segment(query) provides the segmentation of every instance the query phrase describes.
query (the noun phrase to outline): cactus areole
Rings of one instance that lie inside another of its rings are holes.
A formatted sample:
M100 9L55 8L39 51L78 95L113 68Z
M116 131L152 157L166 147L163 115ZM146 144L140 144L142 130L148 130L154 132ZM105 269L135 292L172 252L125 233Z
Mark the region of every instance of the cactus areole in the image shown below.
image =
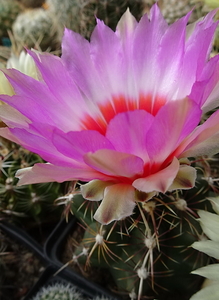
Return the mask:
M89 200L102 201L94 216L96 220L103 224L107 224L114 220L119 220L132 214L137 201L146 201L157 194L178 189L190 189L195 185L196 171L190 163L188 158L206 154L211 155L218 152L219 140L219 110L212 114L205 122L201 122L204 113L218 106L219 84L219 56L209 57L213 36L218 23L212 20L216 12L211 12L203 19L192 25L186 26L191 13L168 26L156 4L151 9L149 15L145 14L138 23L128 10L120 19L115 32L98 20L89 42L78 34L67 29L63 37L61 58L48 53L28 52L34 60L39 73L39 81L16 70L3 70L14 90L14 96L1 95L0 99L7 105L1 105L0 118L8 126L0 129L1 136L11 140L40 155L47 163L36 164L32 167L22 169L17 172L20 185L55 181L60 182L74 180L88 182L81 187L82 196Z

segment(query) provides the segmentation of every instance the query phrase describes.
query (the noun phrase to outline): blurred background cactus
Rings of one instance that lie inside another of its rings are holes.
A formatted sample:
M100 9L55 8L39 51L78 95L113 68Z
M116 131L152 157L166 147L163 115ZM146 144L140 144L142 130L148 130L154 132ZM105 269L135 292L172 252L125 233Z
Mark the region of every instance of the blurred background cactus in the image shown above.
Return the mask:
M54 50L60 47L62 33L56 18L51 12L41 7L40 8L28 9L18 15L14 23L12 28L14 39L20 44L24 47L41 49L43 51L50 50Z
M82 0L65 0L61 3L57 0L47 0L48 9L54 12L54 14L58 16L60 23L69 28L79 33L85 37L89 38L95 26L96 22L95 17L105 21L103 22L114 30L120 18L125 11L128 7L134 16L139 20L142 15L144 10L145 4L144 0L100 0L88 0L90 1Z
M1 0L0 3L0 34L1 44L3 44L7 45L8 43L7 39L8 37L8 30L11 30L13 22L14 22L17 16L21 11L21 8L19 4L13 0Z
M128 7L138 21L144 13L149 11L152 4L157 2L162 12L168 23L171 23L183 16L193 8L193 12L189 22L195 21L206 14L206 12L217 6L217 1L191 0L161 0L157 1L153 0L118 0L65 0L61 1L57 0L0 0L0 16L2 31L1 37L8 36L8 30L12 31L16 42L20 45L20 52L24 46L28 48L32 47L42 51L60 49L60 44L64 28L65 27L69 28L81 34L89 39L96 23L95 17L102 20L110 27L114 30L120 18Z
M21 4L22 7L26 9L27 8L35 8L42 7L44 5L45 1L46 0L16 0L17 2Z
M174 22L181 17L185 15L190 11L193 10L193 12L189 21L191 23L197 20L205 15L206 13L203 9L203 2L199 0L178 0L180 1L174 0L159 0L158 3L165 18L169 24L173 23Z

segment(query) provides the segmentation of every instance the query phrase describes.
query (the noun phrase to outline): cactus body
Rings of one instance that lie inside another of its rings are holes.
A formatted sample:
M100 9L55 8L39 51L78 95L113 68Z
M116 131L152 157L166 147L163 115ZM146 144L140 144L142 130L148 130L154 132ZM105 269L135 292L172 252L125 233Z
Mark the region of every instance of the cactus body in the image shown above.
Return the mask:
M156 294L159 295L159 300L170 299L180 299L185 300L190 298L192 294L198 290L202 281L201 277L192 275L191 271L208 263L208 258L190 247L193 242L199 241L202 235L202 229L197 219L196 209L206 209L208 205L204 200L213 192L211 188L201 172L200 172L197 186L191 190L180 193L171 193L157 197L148 202L140 202L137 206L132 216L123 220L107 225L102 225L95 221L92 216L99 204L85 200L80 195L76 194L72 197L73 200L71 209L80 222L84 232L83 238L74 242L73 252L73 257L77 258L76 263L80 265L89 278L93 278L89 273L89 268L92 272L93 269L101 270L100 274L110 274L110 278L103 279L100 275L101 280L100 284L104 285L112 282L113 291L117 290L118 294L123 296L134 295L140 299L157 297ZM145 197L142 193L142 199Z
M113 29L115 29L118 22L123 13L129 8L133 15L139 20L143 13L145 4L143 0L138 0L134 1L130 0L90 0L86 1L76 0L65 0L61 3L57 0L46 0L50 10L58 16L61 23L68 28L79 33L85 37L89 38L96 24L96 17L104 21L104 23Z
M15 21L13 25L13 29L14 39L20 44L28 48L35 47L42 50L52 49L56 49L60 43L61 39L61 33L56 19L54 15L48 11L40 8L33 9L27 10L20 14Z
M0 0L0 37L7 37L8 35L8 30L11 30L12 25L18 14L20 13L21 9L19 5L13 0Z
M83 296L78 292L74 286L70 284L65 285L62 283L58 283L58 282L52 285L48 285L47 287L44 287L38 292L36 296L35 296L30 300L83 300Z
M199 1L194 2L194 0L160 0L162 1L158 2L165 19L166 19L168 23L172 23L178 19L184 16L193 9L193 12L190 19L190 23L191 23L202 17L202 16L206 14L202 12L203 2Z
M45 0L15 0L18 2L25 8L35 8L40 7L44 4Z

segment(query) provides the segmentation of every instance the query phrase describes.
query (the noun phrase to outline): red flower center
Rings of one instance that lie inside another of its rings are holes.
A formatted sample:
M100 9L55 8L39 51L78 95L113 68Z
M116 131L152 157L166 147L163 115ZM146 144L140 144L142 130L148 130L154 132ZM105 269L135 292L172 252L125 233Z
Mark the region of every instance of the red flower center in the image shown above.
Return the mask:
M122 95L112 97L111 101L109 101L103 104L97 104L100 111L100 115L96 118L88 114L84 117L82 121L83 125L83 130L95 130L99 132L104 135L105 135L108 123L118 114L123 112L132 111L137 109L141 110L145 110L155 116L159 110L166 102L166 98L159 96L152 97L151 93L147 95L140 94L138 101L134 99L128 99Z

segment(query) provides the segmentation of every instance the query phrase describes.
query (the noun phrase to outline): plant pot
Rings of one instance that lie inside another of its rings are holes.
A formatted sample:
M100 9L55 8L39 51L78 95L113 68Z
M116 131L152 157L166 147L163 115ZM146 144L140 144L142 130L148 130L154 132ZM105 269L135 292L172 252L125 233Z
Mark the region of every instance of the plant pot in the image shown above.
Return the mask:
M1 262L0 266L1 272L0 271L1 279L0 299L5 300L11 299L16 300L24 299L23 298L32 287L38 279L43 271L45 267L49 265L49 262L47 262L43 252L43 247L40 245L31 237L25 232L19 228L9 223L0 223L1 239L0 246L1 244Z
M26 247L38 257L46 268L37 282L33 287L27 294L23 300L30 300L37 292L42 286L47 285L52 281L57 282L68 282L76 286L79 291L87 298L92 298L103 295L104 297L112 299L118 299L108 291L102 287L94 283L75 272L69 268L63 268L60 272L59 270L63 267L63 263L59 259L59 255L65 241L69 233L73 230L77 222L76 218L72 217L67 224L65 220L61 220L50 235L43 246L42 246L37 242L23 230L11 224L7 223L0 223L0 229L6 233L9 237ZM54 274L58 273L58 275Z
M44 246L44 253L46 260L50 262L57 270L63 269L58 273L61 277L70 282L77 285L82 290L84 294L88 295L89 297L93 297L98 295L102 295L108 298L113 299L117 299L119 298L101 286L87 279L79 274L68 267L63 268L64 265L60 257L65 243L69 234L73 232L77 225L77 219L72 216L67 224L65 219L61 220L48 238Z
M46 256L44 254L43 247L29 235L23 230L16 226L12 224L4 222L3 222L1 223L0 224L0 229L5 232L8 236L17 241L17 242L22 244L35 254L41 260L43 264L48 265L50 264L50 261L48 261Z

